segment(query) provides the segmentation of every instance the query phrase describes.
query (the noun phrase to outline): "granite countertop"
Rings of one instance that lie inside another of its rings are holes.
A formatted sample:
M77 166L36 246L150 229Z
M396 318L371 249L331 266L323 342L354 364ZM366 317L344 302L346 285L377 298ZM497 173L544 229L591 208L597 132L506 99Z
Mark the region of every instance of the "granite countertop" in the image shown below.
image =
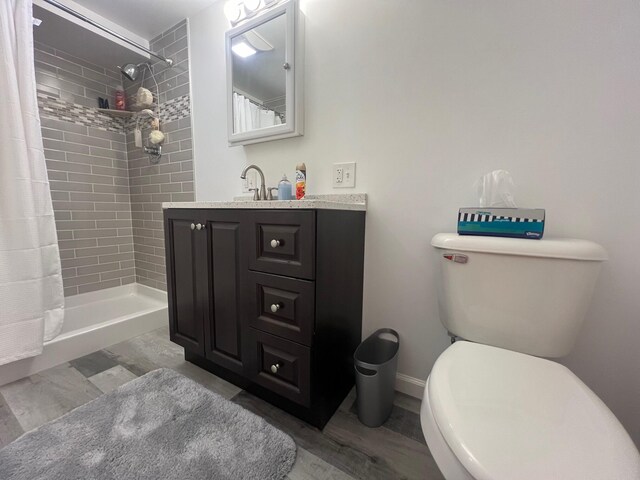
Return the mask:
M213 208L226 209L240 208L243 209L321 209L344 210L366 211L367 205L367 195L362 193L357 194L341 194L307 195L303 200L293 200L253 201L252 196L245 196L235 197L233 201L205 201L183 202L165 202L161 205L163 209L177 208L186 209L209 209Z

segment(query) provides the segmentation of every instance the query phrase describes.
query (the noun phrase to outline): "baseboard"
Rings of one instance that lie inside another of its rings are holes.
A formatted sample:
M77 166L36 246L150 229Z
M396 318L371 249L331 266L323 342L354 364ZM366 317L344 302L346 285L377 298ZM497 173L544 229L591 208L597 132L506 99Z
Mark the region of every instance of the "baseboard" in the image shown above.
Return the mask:
M398 373L396 376L396 381L395 386L396 390L403 393L415 398L422 399L426 383L426 381L413 377L403 374Z

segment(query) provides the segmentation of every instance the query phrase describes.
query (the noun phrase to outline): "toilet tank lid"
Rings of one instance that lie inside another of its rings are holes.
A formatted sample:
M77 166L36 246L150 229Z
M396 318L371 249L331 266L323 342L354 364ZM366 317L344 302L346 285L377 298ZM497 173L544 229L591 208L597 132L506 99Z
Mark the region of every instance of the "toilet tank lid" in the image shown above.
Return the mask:
M498 237L460 235L453 233L438 233L431 239L431 245L437 248L449 250L537 257L543 257L590 261L603 261L608 259L606 250L598 244L587 240L563 238L556 238L536 240Z

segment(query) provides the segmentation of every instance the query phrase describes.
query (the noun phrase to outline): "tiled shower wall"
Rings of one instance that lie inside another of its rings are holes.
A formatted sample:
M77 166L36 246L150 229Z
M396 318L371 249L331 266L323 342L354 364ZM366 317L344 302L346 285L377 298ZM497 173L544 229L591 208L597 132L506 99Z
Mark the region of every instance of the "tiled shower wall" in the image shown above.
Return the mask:
M161 203L169 201L192 201L194 197L190 98L189 93L189 73L187 23L183 21L152 40L150 49L175 61L174 66L170 70L161 60L151 65L159 87L161 130L166 134L162 158L157 165L150 164L148 157L134 145L133 128L129 128L127 134L127 146L135 259L136 278L139 283L166 290L164 238ZM134 82L124 81L128 97L134 97L141 83L141 78ZM156 95L156 89L147 69L144 85ZM148 134L148 128L142 132L144 139Z
M125 284L137 281L156 288L166 289L161 201L193 201L193 168L191 142L187 26L185 20L152 41L151 48L175 60L175 67L168 71L162 63L154 66L160 88L161 128L166 134L162 160L158 165L151 165L147 156L133 144L133 123L98 112L97 97L107 97L113 106L115 86L123 83L119 71L105 69L45 45L37 44L35 53L38 96L47 165L51 187L63 269L63 280L66 296ZM139 86L123 80L128 92L135 92Z
M113 98L114 87L121 83L120 74L115 70L107 70L44 45L36 44L35 55L36 80L46 162L51 188L60 248L64 289L66 296L135 282L133 245L124 122L101 113L96 109L98 96Z

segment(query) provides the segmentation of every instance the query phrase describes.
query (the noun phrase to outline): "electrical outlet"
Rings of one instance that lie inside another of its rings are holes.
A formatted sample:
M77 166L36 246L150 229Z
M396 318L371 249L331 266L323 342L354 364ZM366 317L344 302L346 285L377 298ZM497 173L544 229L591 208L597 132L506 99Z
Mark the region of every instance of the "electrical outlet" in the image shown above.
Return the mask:
M349 163L341 163L333 164L333 188L351 188L355 187L355 178L356 162L351 162Z
M249 170L247 173L246 178L242 180L242 189L243 193L248 193L250 192L249 188L256 188L257 182L257 172L254 170Z

